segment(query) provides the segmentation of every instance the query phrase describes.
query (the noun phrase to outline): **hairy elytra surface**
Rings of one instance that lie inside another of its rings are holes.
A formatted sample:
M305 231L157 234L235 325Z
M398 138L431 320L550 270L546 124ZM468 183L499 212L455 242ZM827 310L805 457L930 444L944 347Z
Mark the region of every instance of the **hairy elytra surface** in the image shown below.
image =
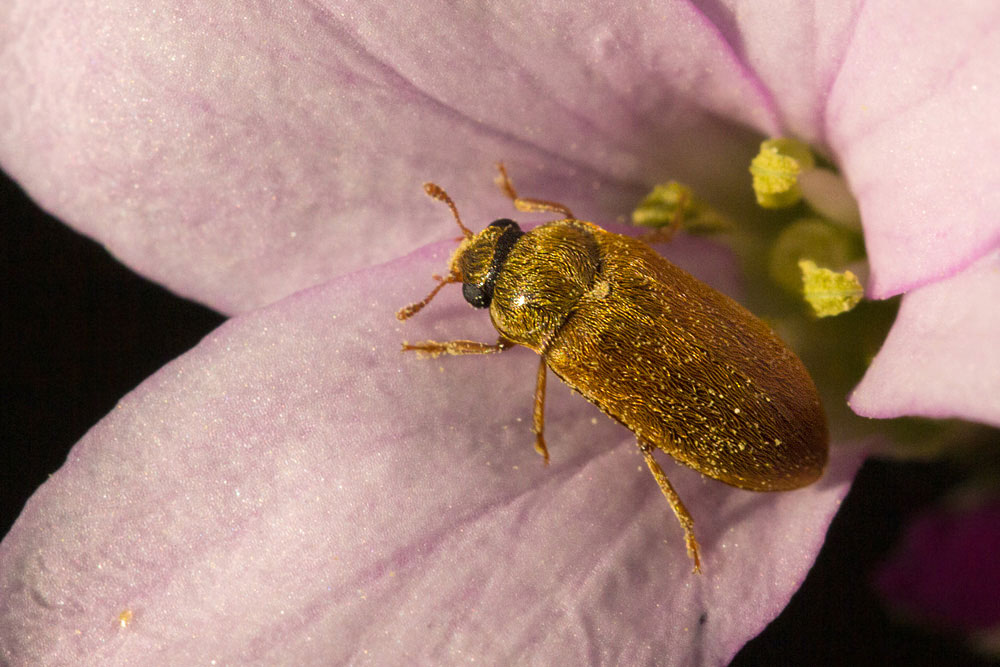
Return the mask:
M668 262L644 242L573 220L546 224L525 234L510 252L503 271L497 277L489 316L500 335L541 353L548 367L570 386L636 434L699 472L737 487L759 491L786 490L805 486L819 478L827 458L827 426L817 390L803 364L760 319L726 296Z

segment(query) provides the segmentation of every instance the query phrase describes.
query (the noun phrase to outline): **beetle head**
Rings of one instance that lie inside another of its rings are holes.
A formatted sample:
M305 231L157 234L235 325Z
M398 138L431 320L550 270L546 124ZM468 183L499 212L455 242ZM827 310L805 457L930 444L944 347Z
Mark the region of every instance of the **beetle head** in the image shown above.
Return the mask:
M467 302L477 308L487 308L491 304L496 277L502 269L510 250L523 233L516 222L507 218L496 220L470 239L466 239L456 251L451 260L452 272L460 276L463 283L463 296Z
M448 205L464 237L450 260L448 277L435 276L439 283L424 300L410 305L397 312L397 319L405 320L418 312L429 303L444 285L455 282L463 282L463 297L476 308L488 308L492 300L494 281L502 268L512 247L523 234L516 222L507 218L496 220L476 235L464 225L453 202L443 189L432 183L426 183L423 188L428 195Z

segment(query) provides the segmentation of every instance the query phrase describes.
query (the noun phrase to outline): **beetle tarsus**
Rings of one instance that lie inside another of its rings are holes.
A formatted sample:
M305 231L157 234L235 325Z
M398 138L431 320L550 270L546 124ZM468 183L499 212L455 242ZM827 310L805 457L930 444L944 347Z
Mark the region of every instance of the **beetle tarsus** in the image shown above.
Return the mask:
M544 465L548 466L550 459L546 444L543 436L537 433L534 445L534 450L544 457Z

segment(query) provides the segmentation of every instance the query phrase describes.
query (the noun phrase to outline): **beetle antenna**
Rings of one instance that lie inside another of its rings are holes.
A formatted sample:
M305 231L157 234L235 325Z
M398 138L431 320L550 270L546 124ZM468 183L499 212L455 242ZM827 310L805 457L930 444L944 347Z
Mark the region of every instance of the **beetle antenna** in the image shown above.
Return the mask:
M518 211L529 212L540 212L549 211L559 213L566 217L563 219L575 219L575 217L567 206L557 202L532 198L525 198L519 197L516 191L503 163L499 161L496 166L500 174L495 178L495 183L499 186L506 196L511 199L514 206Z
M428 295L420 301L409 305L397 311L396 316L398 320L403 321L413 316L425 307L437 294L444 286L451 283L460 282L461 278L456 273L452 273L443 278L437 274L432 277L439 282Z
M434 183L428 181L423 187L426 194L433 198L443 202L449 207L458 225L462 231L465 238L469 239L475 235L463 223L460 217L456 206L452 200L448 195L441 187Z

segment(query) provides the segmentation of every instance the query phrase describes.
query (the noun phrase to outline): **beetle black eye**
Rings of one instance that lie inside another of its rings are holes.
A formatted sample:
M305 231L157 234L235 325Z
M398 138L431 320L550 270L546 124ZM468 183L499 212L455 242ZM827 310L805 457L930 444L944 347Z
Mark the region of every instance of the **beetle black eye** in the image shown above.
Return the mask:
M463 295L466 301L476 308L489 308L492 301L495 281L505 263L509 253L520 237L524 234L516 222L507 218L495 220L488 226L500 229L499 236L494 233L488 237L493 239L493 256L488 270L481 283L477 284L463 283Z
M492 290L488 290L475 284L464 283L462 288L463 296L468 303L477 308L488 308L492 299Z

